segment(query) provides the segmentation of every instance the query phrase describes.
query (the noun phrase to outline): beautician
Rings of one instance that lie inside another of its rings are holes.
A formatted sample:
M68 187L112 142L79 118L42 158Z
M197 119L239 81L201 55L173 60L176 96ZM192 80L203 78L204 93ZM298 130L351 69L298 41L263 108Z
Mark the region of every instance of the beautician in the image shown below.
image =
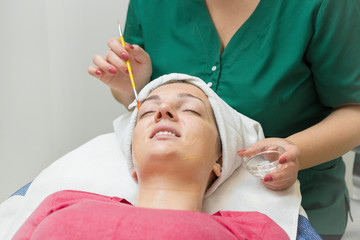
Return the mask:
M130 0L124 36L127 43L124 49L118 39L110 39L108 43L110 49L106 56L97 55L93 59L95 66L90 66L88 71L110 87L115 98L126 107L134 98L124 60L130 60L138 91L149 81L161 75L172 72L179 72L197 76L212 84L212 89L236 110L261 123L267 138L256 144L274 144L281 145L287 149L292 145L296 145L301 153L288 151L281 160L284 166L281 170L265 177L264 184L272 190L281 190L287 188L298 178L301 182L302 202L311 223L324 239L340 239L345 230L349 211L349 197L344 178L346 169L341 155L360 144L360 35L360 0L315 0L309 1L289 0L177 0L170 1L150 0ZM301 170L297 173L286 165L296 163ZM247 151L240 151L240 156ZM296 153L301 156L295 159Z

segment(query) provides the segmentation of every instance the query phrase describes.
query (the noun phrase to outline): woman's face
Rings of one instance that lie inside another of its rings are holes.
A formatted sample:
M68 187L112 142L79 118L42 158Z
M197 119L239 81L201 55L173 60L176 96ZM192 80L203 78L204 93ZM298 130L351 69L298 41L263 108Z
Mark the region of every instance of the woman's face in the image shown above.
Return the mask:
M139 182L141 177L158 172L161 173L170 173L171 176L180 175L191 181L195 179L202 180L208 180L211 173L221 155L219 145L219 136L211 106L205 94L197 87L193 85L185 83L172 83L161 86L152 91L150 95L144 100L140 107L137 121L133 135L132 148L134 163L134 168Z

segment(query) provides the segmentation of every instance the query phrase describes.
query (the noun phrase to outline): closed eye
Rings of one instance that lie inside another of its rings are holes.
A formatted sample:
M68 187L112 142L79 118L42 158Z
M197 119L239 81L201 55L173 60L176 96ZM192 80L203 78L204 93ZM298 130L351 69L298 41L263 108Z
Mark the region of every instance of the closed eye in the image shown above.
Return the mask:
M145 112L140 115L140 118L142 118L147 115L155 112L156 111L147 111Z
M190 112L195 114L196 115L200 116L202 115L198 112L191 109L185 109L184 112Z

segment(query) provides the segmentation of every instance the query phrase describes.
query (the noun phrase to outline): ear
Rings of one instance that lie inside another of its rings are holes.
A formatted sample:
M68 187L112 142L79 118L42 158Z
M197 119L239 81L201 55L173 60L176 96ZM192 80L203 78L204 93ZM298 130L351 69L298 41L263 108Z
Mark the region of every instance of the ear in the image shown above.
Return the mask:
M214 164L212 169L216 176L219 177L221 176L222 167L221 166L219 163L216 163Z
M220 152L218 158L218 159L215 164L214 164L212 169L216 176L219 177L221 176L222 166L222 152Z
M134 169L131 175L136 182L137 184L138 182L138 180L137 175L135 170Z

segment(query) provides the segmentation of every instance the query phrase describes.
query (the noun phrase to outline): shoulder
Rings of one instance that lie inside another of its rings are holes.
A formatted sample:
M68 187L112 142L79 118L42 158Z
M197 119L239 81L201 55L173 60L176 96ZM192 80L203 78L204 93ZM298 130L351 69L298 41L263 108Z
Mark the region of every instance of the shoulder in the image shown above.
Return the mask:
M84 200L88 200L107 201L116 201L121 202L128 203L125 199L116 197L112 197L98 194L89 192L73 190L63 190L54 193L48 196L44 201L45 202L51 203L52 206L65 203L73 203L71 204Z
M250 212L228 211L220 211L213 215L219 221L229 229L235 233L236 235L243 236L245 235L251 239L289 239L289 238L285 231L270 218L264 214L257 212Z
M245 221L257 221L261 223L272 222L274 221L266 215L259 212L253 211L246 212L244 211L220 211L212 215L215 216L222 216L220 217L236 220L241 220L243 219Z

